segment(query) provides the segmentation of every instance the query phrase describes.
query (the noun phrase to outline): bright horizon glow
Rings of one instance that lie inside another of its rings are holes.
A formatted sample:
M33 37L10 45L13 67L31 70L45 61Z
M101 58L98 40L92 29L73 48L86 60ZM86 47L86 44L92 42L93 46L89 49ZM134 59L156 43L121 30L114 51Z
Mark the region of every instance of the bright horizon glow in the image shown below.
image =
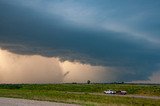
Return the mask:
M84 64L77 62L71 62L67 61L61 62L58 58L50 57L52 58L45 57L38 55L21 55L12 53L5 50L0 50L0 83L70 83L74 82L81 83L86 83L87 80L91 80L92 82L99 83L109 82L116 81L119 74L119 72L114 69L110 67L94 66L92 66L88 64ZM159 83L159 78L157 74L153 73L154 74L148 78L151 80L143 81L134 81L132 82L137 82L152 83L156 81L156 83Z
M45 57L38 55L30 55L32 56L26 55L20 55L9 52L5 50L0 50L0 83L60 83L65 82L69 83L76 82L81 82L85 83L88 80L90 80L94 82L102 82L114 80L117 78L113 77L109 77L112 73L111 71L112 69L111 68L107 68L100 66L92 66L88 64L82 64L78 62L71 62L67 61L61 62L58 58L50 57L52 58ZM105 75L106 71L109 75ZM107 76L108 78L104 78Z

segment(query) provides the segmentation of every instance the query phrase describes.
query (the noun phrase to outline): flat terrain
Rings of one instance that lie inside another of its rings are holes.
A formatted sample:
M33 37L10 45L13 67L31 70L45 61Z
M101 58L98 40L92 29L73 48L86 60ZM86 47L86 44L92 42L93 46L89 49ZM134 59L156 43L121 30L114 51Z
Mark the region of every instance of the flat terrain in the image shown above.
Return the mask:
M66 103L83 105L87 106L95 106L100 105L105 106L106 104L110 106L160 106L160 85L142 85L122 84L24 84L12 85L10 84L6 85L1 83L0 88L0 97L18 98L36 100L44 101L59 102ZM126 90L128 94L124 96L122 95L107 95L102 92L105 90L110 90L108 89L115 90Z

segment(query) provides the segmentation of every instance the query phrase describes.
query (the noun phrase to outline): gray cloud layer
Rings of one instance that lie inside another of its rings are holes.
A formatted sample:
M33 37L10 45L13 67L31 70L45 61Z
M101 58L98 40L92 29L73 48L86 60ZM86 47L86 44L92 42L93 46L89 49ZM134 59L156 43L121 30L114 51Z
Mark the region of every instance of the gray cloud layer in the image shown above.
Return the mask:
M120 71L125 71L124 76L123 74L119 76L119 79L127 81L147 79L153 72L159 70L158 65L160 62L160 48L159 44L160 39L159 35L160 27L159 1L142 0L140 1L132 1L128 0L120 1L102 0L98 1L94 0L87 0L89 1L81 0L77 1L73 0L68 1L62 0L58 0L52 1L48 0L44 1L38 0L33 1L19 0L12 1L10 0L1 0L0 3L0 48L7 49L13 52L23 54L40 54L40 55L52 57L52 56L59 57L63 60L78 61L84 63L88 63L94 65L100 65L113 67Z

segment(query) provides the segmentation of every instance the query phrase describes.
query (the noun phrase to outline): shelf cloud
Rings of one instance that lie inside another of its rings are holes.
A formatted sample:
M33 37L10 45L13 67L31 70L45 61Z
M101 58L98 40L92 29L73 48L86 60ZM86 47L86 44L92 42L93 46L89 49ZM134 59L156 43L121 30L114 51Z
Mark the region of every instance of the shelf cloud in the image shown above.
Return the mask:
M27 56L31 56L33 61L37 62L35 55L42 59L47 58L47 60L52 59L57 62L53 63L53 67L58 70L54 72L63 77L66 72L66 77L70 82L74 79L76 75L68 69L64 74L61 70L62 66L58 66L58 62L66 64L75 69L80 69L82 64L87 68L83 70L87 70L91 65L94 73L100 72L92 76L95 76L95 81L103 82L112 81L127 81L146 80L150 80L151 76L159 71L160 57L160 20L159 8L160 3L159 1L141 0L130 1L130 0L119 1L103 0L98 1L96 0L53 0L55 1L47 0L36 0L32 1L20 0L1 0L0 3L0 45L1 51L7 51L16 55ZM52 80L59 82L64 81L60 76L60 79L49 79ZM41 65L44 67L51 67L47 65ZM82 69L75 73L81 73ZM110 79L104 79L107 75ZM23 68L24 72L29 69ZM15 63L19 61L15 58ZM108 75L108 71L102 71L105 70L110 70ZM45 83L45 80L39 80ZM101 80L99 76L103 76ZM76 65L76 62L81 65ZM6 63L9 65L13 63ZM81 79L76 81L83 81ZM34 72L33 69L29 70ZM39 70L37 67L35 70ZM70 75L71 79L68 79Z

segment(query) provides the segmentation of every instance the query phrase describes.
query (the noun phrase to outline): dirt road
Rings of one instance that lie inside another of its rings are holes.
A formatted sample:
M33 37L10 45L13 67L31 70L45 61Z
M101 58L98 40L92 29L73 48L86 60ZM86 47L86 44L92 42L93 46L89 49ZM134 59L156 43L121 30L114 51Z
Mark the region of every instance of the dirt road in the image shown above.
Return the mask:
M79 106L75 104L56 103L56 102L39 101L31 100L22 99L8 98L0 97L0 106ZM89 93L87 94L95 95L99 95L114 96L124 97L139 98L153 99L157 99L160 100L160 97L158 96L147 96L131 95L111 95L99 93ZM76 92L67 92L70 93L82 94L84 93Z
M96 93L91 93L89 94L97 95L101 95L114 96L125 97L138 98L151 99L159 99L160 101L160 96L148 96L134 95L129 95L131 94L127 95L129 94L125 95L120 95L114 94L110 94Z
M101 95L112 96L125 97L138 98L151 99L159 99L160 101L160 96L148 96L134 95L129 95L131 94L123 95L111 94L97 93L88 93L86 94L97 95ZM85 94L86 93L78 92L66 92L69 93L81 94Z
M10 98L6 98L0 97L0 106L77 106L79 105L72 104L58 103L54 102L40 101L31 100L21 99Z
M127 97L135 98L139 98L152 99L159 99L160 101L160 97L156 96L146 96L134 95L106 95L109 96L114 96ZM105 95L104 93L103 95Z

